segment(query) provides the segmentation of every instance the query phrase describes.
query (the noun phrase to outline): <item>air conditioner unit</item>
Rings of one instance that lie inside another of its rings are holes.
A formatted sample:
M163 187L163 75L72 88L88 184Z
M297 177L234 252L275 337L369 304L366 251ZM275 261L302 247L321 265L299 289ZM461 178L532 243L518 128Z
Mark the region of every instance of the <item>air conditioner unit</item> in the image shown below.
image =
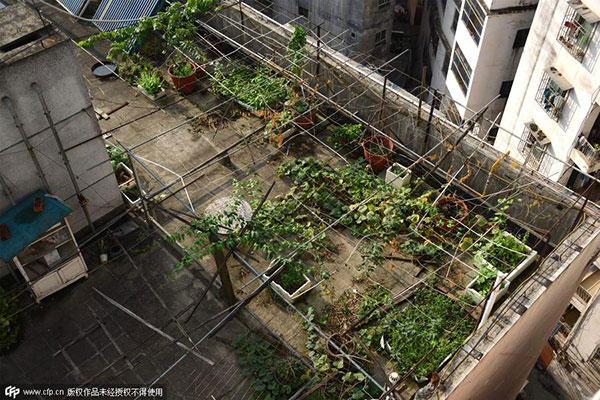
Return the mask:
M573 86L563 75L559 70L554 67L550 67L550 68L546 70L546 72L555 83L564 91L569 90L573 88Z
M527 122L526 125L532 135L538 143L538 144L543 145L549 144L551 141L539 127L535 122Z

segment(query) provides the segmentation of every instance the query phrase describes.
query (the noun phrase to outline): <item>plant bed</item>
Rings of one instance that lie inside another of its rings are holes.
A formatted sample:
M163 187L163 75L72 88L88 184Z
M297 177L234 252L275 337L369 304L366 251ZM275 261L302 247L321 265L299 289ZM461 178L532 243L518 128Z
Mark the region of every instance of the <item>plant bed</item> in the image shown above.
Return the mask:
M137 186L132 186L134 187L126 188L120 192L121 193L126 202L131 208L135 208L139 207L141 203L141 199L139 189Z
M147 71L142 71L137 81L137 86L140 92L150 99L150 100L155 101L165 96L166 93L163 87L162 78L160 74L157 70L151 70Z
M508 232L507 231L497 232L493 238L477 252L475 259L475 263L483 261L490 264L496 269L508 275L507 280L512 281L516 279L522 272L534 262L537 257L537 252L528 246L516 237Z
M483 300L489 291L494 286L497 275L500 274L500 277L505 279L502 282L501 287L496 298L499 299L506 294L510 285L510 281L505 278L506 274L499 271L490 264L483 260L483 264L477 272L477 276L465 287L465 292L471 299L477 303Z
M412 174L411 170L397 163L393 163L386 171L385 182L392 185L393 187L400 188L409 184L411 180Z
M309 277L305 274L300 274L295 271L291 274L286 270L271 283L271 288L291 303L295 303L297 301L305 294L306 294L311 287L312 283ZM268 279L270 275L265 274Z
M438 200L435 204L435 206L438 210L437 223L439 228L447 232L452 232L456 230L458 226L468 215L468 208L465 202L458 198L454 197L445 197Z
M369 163L375 172L380 172L388 165L393 148L393 142L387 137L378 135L369 137L362 142L363 149L365 158Z

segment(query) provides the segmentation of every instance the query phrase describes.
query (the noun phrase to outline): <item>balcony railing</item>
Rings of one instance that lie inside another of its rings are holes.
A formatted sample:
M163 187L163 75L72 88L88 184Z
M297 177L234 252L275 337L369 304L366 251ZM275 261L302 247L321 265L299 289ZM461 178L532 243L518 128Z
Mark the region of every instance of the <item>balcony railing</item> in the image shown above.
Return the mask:
M591 295L583 286L578 286L576 290L576 296L578 296L583 303L587 304L590 300L592 296Z
M580 61L584 58L593 34L595 30L594 25L585 20L574 8L569 7L561 28L558 35L558 40L567 50L575 58Z
M559 119L568 94L568 90L563 90L546 72L541 82L536 95L536 100L540 105L552 119L557 120Z
M585 137L580 137L577 142L572 151L570 157L575 164L585 173L591 173L600 169L600 145L597 144L593 145Z
M575 147L577 149L582 152L583 155L591 162L596 162L600 160L600 145L593 145L584 137L579 139Z

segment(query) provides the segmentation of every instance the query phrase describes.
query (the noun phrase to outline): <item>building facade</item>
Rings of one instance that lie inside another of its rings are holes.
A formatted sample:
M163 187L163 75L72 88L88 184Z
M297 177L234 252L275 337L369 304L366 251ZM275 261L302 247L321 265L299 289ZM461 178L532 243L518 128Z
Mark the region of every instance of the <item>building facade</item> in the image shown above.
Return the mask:
M600 169L597 150L600 137L598 116L600 112L600 101L598 97L600 86L600 66L597 62L600 48L598 25L600 18L600 2L588 0L541 0L531 30L514 82L501 123L501 128L494 146L503 152L510 151L511 156L525 163L530 167L572 189L580 190L590 184L590 179L581 173L590 174Z
M378 58L386 58L390 51L395 14L394 10L395 0L378 0L374 1L350 0L323 1L315 0L255 0L248 3L281 23L293 22L301 25L305 24L313 28L320 25L323 33L323 42L349 56L369 55Z
M428 66L427 77L431 87L444 95L440 108L455 120L465 119L486 105L499 94L500 98L489 105L485 118L490 121L481 123L479 131L481 136L488 133L492 121L498 121L503 110L517 69L535 12L537 0L429 0L421 22L420 47L416 65L415 76L421 76L421 67ZM491 138L495 136L495 131L490 131Z

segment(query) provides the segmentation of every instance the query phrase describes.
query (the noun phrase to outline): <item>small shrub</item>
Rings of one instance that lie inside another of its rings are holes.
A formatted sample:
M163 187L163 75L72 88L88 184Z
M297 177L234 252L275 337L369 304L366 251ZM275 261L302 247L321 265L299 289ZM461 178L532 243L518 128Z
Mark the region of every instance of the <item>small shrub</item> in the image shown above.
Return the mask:
M174 64L171 70L172 75L176 76L177 77L187 77L193 74L195 71L193 67L190 63L176 63L178 64Z
M158 71L154 70L155 71L146 71L142 72L137 82L148 94L152 96L158 94L162 89L162 80Z
M4 289L0 288L0 351L6 350L10 348L18 342L20 327L19 327L17 315L12 315L17 312L17 304L9 295Z

